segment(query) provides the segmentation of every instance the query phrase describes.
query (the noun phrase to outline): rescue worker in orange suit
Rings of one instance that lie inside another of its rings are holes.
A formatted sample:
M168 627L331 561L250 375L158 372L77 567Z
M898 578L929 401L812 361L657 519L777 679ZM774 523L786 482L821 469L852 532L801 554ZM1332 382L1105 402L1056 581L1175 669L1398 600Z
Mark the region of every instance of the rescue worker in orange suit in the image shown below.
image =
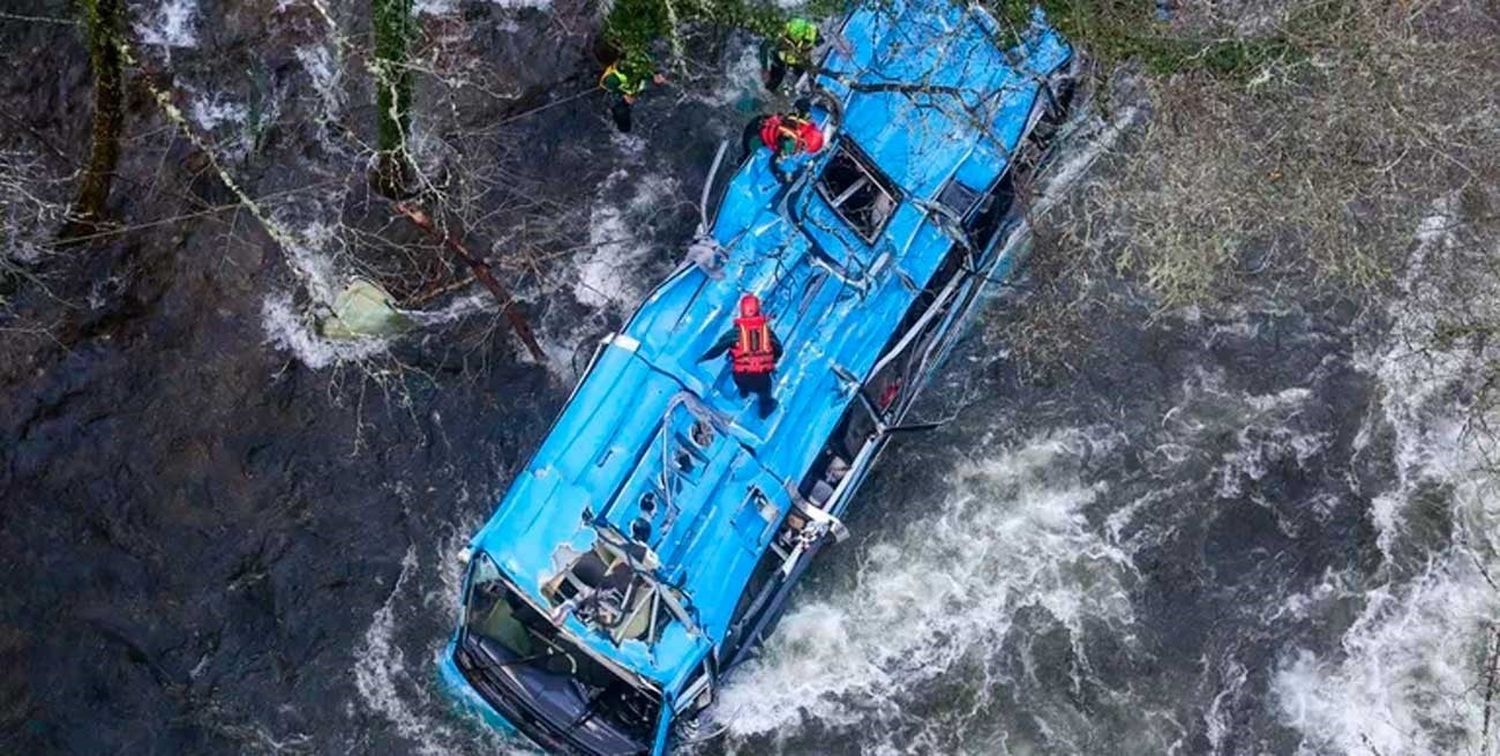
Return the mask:
M761 312L760 300L753 294L745 294L740 301L740 314L733 322L733 328L716 342L698 361L707 361L728 352L732 370L732 376L742 398L753 392L758 396L758 415L764 419L776 408L776 402L771 396L772 374L782 354L782 344L769 326L767 317Z

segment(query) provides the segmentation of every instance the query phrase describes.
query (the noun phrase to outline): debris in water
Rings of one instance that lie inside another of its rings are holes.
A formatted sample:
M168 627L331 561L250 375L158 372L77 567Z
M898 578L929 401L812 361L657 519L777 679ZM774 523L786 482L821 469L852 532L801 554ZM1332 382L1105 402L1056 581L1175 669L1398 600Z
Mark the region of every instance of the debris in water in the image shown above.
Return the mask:
M332 306L332 315L321 323L321 330L325 337L336 339L350 339L372 336L385 336L399 333L411 327L412 321L394 305L393 297L376 283L359 277L353 281L337 295Z

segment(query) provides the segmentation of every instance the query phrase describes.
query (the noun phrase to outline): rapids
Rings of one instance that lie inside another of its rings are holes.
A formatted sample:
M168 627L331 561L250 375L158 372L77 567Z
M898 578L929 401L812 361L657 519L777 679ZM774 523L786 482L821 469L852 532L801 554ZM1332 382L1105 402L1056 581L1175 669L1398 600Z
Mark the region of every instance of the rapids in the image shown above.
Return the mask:
M526 362L482 295L460 295L427 313L417 336L335 343L318 336L311 317L362 264L353 225L386 222L346 179L363 169L351 125L368 121L367 75L349 44L367 30L351 2L152 0L132 9L132 26L152 67L171 68L183 109L265 207L274 230L241 213L197 215L114 239L0 314L0 654L10 671L0 689L0 747L7 752L467 753L527 750L452 713L436 689L433 661L455 622L461 570L454 558L549 426L589 350L679 258L697 219L696 196L719 139L736 139L753 97L751 42L733 37L695 78L642 99L638 135L612 135L598 100L582 97L507 123L485 150L506 166L481 197L534 200L553 214L544 272L509 272L528 301L549 364ZM1158 311L1129 282L1117 280L1066 380L1028 380L1007 358L1003 334L1041 293L1024 280L997 293L929 390L919 414L952 421L889 448L848 521L855 537L823 553L764 652L728 678L695 753L1488 753L1484 676L1500 611L1500 486L1470 411L1479 355L1410 346L1433 325L1452 206L1441 202L1412 234L1412 260L1387 308L1366 309L1336 297L1266 296L1230 312ZM541 45L530 38L558 19L584 27L590 12L582 2L425 0L417 4L440 49L470 63L450 90L422 84L419 104L473 113L420 134L431 162L513 112L478 69L506 71L530 107L592 83L583 34ZM117 210L140 223L231 201L164 119L135 111ZM88 99L86 56L69 30L3 22L7 48L61 51L56 73L18 72L6 102L68 143L87 126L68 119ZM1151 114L1130 98L1077 118L1035 211L1102 177L1094 163ZM505 260L529 238L497 219L476 231ZM67 15L62 0L35 0L36 13Z

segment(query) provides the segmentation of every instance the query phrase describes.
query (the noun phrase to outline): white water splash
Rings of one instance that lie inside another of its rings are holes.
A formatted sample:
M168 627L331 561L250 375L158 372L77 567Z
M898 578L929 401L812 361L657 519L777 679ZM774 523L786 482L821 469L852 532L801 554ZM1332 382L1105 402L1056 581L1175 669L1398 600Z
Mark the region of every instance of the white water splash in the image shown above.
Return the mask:
M434 689L436 674L427 662L437 658L446 641L446 636L424 637L417 641L417 666L408 668L406 651L402 646L403 616L413 612L438 613L444 618L443 626L450 628L458 621L458 603L464 568L454 557L483 520L481 514L461 517L435 539L436 551L425 568L415 545L409 546L402 559L400 573L381 607L372 616L361 647L355 651L354 678L356 691L365 706L391 723L398 735L412 743L411 751L429 756L472 753L531 754L536 752L485 726L472 728L460 727L446 699ZM408 505L424 504L432 489L418 494L401 482L391 492ZM453 504L459 509L471 499L467 488L461 489ZM492 500L496 494L487 491L485 500Z
M979 663L987 669L1022 609L1042 609L1068 632L1082 664L1087 664L1081 641L1085 620L1123 628L1134 621L1124 584L1133 569L1128 556L1095 534L1081 511L1104 489L1083 484L1078 475L1083 435L1076 432L1036 440L994 458L957 465L950 490L935 493L932 500L905 503L912 519L902 531L867 547L853 587L829 598L800 605L784 619L762 656L734 674L714 713L736 737L788 731L807 716L826 726L883 729L902 716L902 696L924 683L949 673L962 661ZM993 685L977 688L976 711L993 694Z
M641 263L650 253L649 234L642 231L662 205L669 203L679 194L676 179L662 174L650 174L635 180L633 197L622 206L608 198L631 176L625 169L617 169L608 176L598 192L590 213L589 246L574 257L579 276L572 292L579 302L596 308L615 307L623 309L634 306L645 295L640 273Z
M1413 585L1383 587L1365 592L1366 608L1344 637L1342 654L1330 660L1301 649L1288 658L1273 679L1272 688L1283 722L1304 734L1300 753L1345 753L1418 754L1477 752L1485 706L1481 663L1484 641L1500 610L1495 594L1470 560L1443 557Z
M354 673L356 689L366 705L393 723L398 733L416 743L420 752L426 754L444 753L448 750L436 746L432 737L433 724L416 713L406 700L400 682L408 676L403 649L395 639L395 605L405 583L418 568L415 546L409 548L401 561L401 571L385 602L373 615L371 624L366 632L364 646L355 653ZM444 727L442 735L450 735Z
M1083 101L1073 103L1069 117L1059 129L1056 149L1062 154L1060 162L1046 169L1029 208L1001 245L1002 253L1008 255L1023 253L1031 243L1033 226L1069 195L1098 160L1109 152L1127 132L1145 118L1147 112L1143 95L1127 96L1107 121L1097 115L1097 109L1090 106L1091 93L1085 92ZM998 296L1003 287L989 287L988 297Z
M1480 753L1496 744L1484 741L1486 649L1500 617L1500 592L1490 580L1500 572L1500 484L1488 470L1482 435L1464 432L1463 388L1478 379L1484 350L1431 348L1417 354L1410 345L1430 343L1443 293L1428 267L1454 264L1435 257L1453 248L1446 229L1452 228L1455 203L1445 199L1419 227L1409 270L1402 283L1403 296L1390 311L1394 330L1385 346L1362 356L1361 366L1377 377L1383 390L1379 409L1381 418L1394 432L1397 482L1371 504L1386 573L1402 575L1402 543L1410 538L1408 517L1411 506L1425 497L1440 497L1453 529L1448 544L1424 553L1422 567L1412 579L1395 578L1363 593L1364 610L1342 638L1341 653L1320 657L1303 649L1287 655L1271 687L1283 721L1303 734L1300 753L1332 752L1397 754ZM1473 301L1471 306L1494 314L1495 301ZM1491 722L1488 738L1495 739L1498 722Z
M1332 440L1330 432L1297 432L1290 423L1313 396L1308 388L1292 387L1271 395L1252 395L1244 398L1246 422L1236 434L1236 448L1224 454L1216 473L1219 479L1218 494L1221 498L1233 499L1243 495L1246 481L1259 482L1271 471L1273 465L1289 459L1301 467L1310 459L1324 451ZM1210 381L1216 385L1223 381L1215 375Z
M1422 220L1414 236L1416 241L1402 284L1404 298L1391 308L1392 332L1387 347L1361 356L1359 367L1377 376L1385 392L1381 405L1384 422L1396 430L1396 488L1377 497L1373 505L1381 549L1388 559L1393 558L1392 544L1404 527L1405 507L1418 487L1428 480L1462 479L1480 461L1474 458L1479 451L1465 435L1464 418L1455 403L1454 389L1474 379L1482 366L1478 355L1464 349L1432 349L1417 351L1414 346L1428 343L1439 325L1439 315L1445 294L1435 280L1439 272L1428 270L1430 265L1442 266L1449 261L1434 258L1451 249L1456 198L1447 198L1435 204L1433 214ZM1474 306L1495 310L1495 302L1473 302Z
M270 345L292 353L302 363L314 370L346 362L352 362L375 356L386 349L388 342L377 338L362 338L343 340L332 340L323 337L307 324L314 319L292 303L290 295L274 291L262 303L262 325Z
M326 122L337 122L344 105L345 92L342 79L342 70L338 60L336 47L330 42L321 44L297 46L294 51L295 56L309 76L320 100L320 116Z
M321 219L337 215L328 206L337 206L333 195L321 198L305 195L301 202L278 207L271 218L280 233L283 259L299 281L306 298L295 297L288 291L272 290L262 303L262 325L270 345L290 352L302 363L313 369L361 361L385 353L395 337L364 337L349 339L330 339L323 336L316 323L331 311L330 306L351 276L338 262L339 245L343 243L337 227ZM425 313L420 317L431 322L442 322L445 313Z
M1227 663L1224 673L1225 680L1224 685L1214 697L1204 717L1205 733L1213 753L1223 753L1227 739L1233 731L1232 714L1236 700L1243 695L1245 684L1248 679L1248 669L1242 664L1232 659Z
M770 96L763 88L761 67L756 42L746 38L736 37L731 40L731 47L725 54L725 67L718 86L704 94L695 95L695 99L714 107L732 106L748 99L762 100Z
M1048 172L1041 185L1038 199L1033 203L1028 218L1044 214L1063 198L1100 158L1112 150L1125 133L1146 117L1145 106L1127 100L1127 104L1115 111L1109 121L1100 120L1086 102L1072 105L1073 115L1062 129L1062 141L1069 145L1062 162Z
M199 10L196 0L163 0L162 5L134 25L142 43L170 48L191 48L197 45L197 26Z

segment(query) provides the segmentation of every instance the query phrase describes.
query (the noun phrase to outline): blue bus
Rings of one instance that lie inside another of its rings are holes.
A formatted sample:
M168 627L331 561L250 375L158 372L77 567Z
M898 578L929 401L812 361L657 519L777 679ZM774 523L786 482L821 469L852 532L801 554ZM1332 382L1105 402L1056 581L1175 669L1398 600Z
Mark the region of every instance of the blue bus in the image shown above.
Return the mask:
M830 33L815 67L799 84L826 139L817 154L780 158L758 149L720 183L711 169L697 253L651 292L620 333L605 338L546 438L468 548L460 624L438 661L443 685L463 709L552 751L597 754L664 753L683 740L727 673L748 658L771 632L793 586L821 549L847 534L841 519L873 464L894 434L920 426L903 424L919 392L955 341L987 282L1011 276L1019 262L1005 242L1019 221L1028 181L1042 163L1066 109L1076 64L1072 49L1037 11L1026 28L1010 29L980 8L946 0L884 0L854 9ZM776 407L765 416L734 387L727 360L699 360L730 327L744 293L756 294L786 350L772 377ZM707 198L714 186L721 197L710 215Z

